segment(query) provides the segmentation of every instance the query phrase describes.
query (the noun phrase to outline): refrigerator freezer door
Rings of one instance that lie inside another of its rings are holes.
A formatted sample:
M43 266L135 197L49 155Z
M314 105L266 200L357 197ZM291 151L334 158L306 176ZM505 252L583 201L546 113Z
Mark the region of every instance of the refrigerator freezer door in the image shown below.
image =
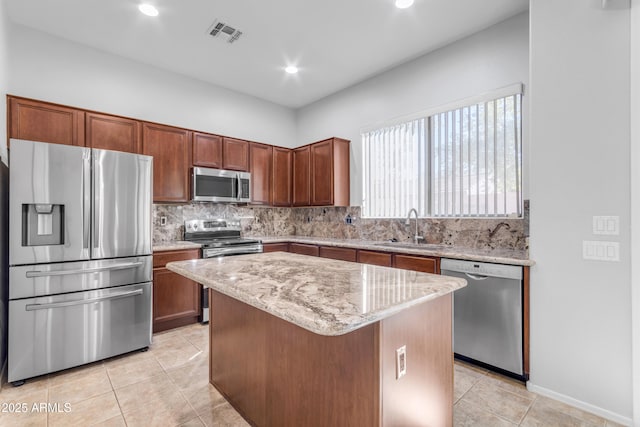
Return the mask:
M9 302L8 380L12 382L76 366L149 346L151 342L151 303L152 299L151 282L127 286L123 286L94 291L80 292L29 299L15 300Z
M82 260L89 259L89 247L90 157L91 150L87 148L12 139L10 143L10 166L9 265L18 265Z
M152 196L152 174L153 166L152 157L112 151L93 149L92 235L91 254L92 259L147 255L152 254L152 227L151 218Z

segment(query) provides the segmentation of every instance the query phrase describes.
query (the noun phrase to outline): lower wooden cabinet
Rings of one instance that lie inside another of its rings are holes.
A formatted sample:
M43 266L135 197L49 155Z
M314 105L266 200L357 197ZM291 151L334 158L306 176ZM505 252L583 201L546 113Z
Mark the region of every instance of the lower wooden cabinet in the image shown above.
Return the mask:
M276 251L288 252L289 250L289 243L285 242L283 243L269 243L263 244L263 252L278 252Z
M339 247L321 246L319 249L319 256L321 257L339 260L347 261L356 262L357 256L357 249Z
M319 256L319 247L315 245L306 244L298 243L289 243L289 252L313 256Z
M198 249L190 250L158 252L154 253L153 286L153 333L197 322L201 312L200 296L201 292L201 285L165 268L167 262L194 259L201 257Z
M439 258L394 254L393 267L410 270L418 271L427 273L438 274L440 273L439 264Z
M390 267L392 266L392 255L388 253L378 252L375 251L359 250L358 255L357 261L361 263L383 266Z

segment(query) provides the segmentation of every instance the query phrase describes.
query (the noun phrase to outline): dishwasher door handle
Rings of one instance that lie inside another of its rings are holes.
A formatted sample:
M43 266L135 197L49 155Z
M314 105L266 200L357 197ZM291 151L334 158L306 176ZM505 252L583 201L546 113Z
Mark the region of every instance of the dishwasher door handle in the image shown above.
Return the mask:
M472 279L480 281L481 280L485 280L490 276L472 274L470 273L465 273L466 276Z

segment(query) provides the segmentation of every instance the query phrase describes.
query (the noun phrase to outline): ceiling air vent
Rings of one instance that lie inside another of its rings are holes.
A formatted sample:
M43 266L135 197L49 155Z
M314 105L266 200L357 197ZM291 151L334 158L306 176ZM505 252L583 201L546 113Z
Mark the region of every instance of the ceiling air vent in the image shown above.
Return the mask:
M223 22L217 20L209 27L208 32L212 37L221 39L225 40L229 43L232 43L237 40L242 34L242 32L233 27L230 26Z

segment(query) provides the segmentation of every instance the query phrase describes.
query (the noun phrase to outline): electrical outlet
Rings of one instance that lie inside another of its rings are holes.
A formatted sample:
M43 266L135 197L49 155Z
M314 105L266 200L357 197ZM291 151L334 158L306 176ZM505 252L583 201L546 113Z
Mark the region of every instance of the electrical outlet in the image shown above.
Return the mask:
M406 375L407 364L406 357L406 345L404 345L396 350L396 378L399 379L405 375Z
M165 216L161 216L160 219L160 225L162 226L166 226L167 222L167 217Z

